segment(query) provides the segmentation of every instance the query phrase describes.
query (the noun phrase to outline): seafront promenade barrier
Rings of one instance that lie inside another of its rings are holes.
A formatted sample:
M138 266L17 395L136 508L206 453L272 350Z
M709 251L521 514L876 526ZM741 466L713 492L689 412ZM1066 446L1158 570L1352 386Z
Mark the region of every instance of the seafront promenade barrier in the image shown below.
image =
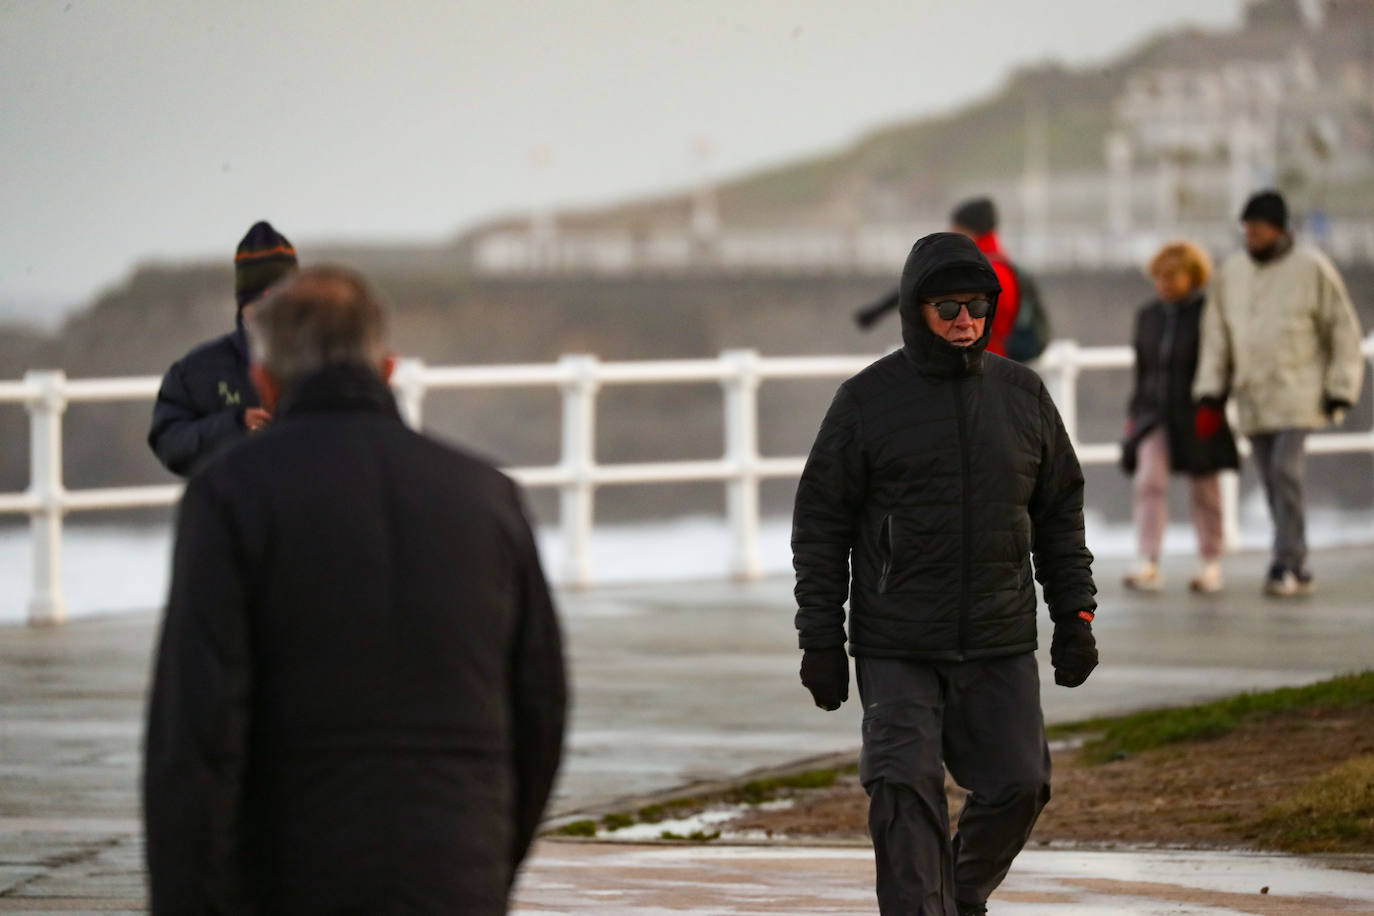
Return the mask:
M767 380L844 379L866 366L874 356L765 357L752 350L730 350L713 359L605 362L588 355L567 355L555 363L466 366L428 366L418 360L399 360L392 382L405 421L420 428L427 393L440 390L557 387L562 393L561 453L558 464L506 469L524 487L556 487L559 491L563 551L560 582L573 588L592 585L590 545L596 492L598 487L717 480L726 487L733 574L744 580L761 576L759 486L763 479L799 477L805 456L763 456L758 445L758 387ZM24 492L0 493L0 514L29 514L34 556L28 618L31 625L60 624L66 616L61 580L63 517L68 513L171 505L180 497L180 484L70 490L62 482L62 418L68 403L153 400L159 378L68 379L62 371L31 371L20 381L0 381L0 404L23 404L30 414L30 487ZM720 459L637 463L599 463L594 450L598 391L605 386L719 382L723 391L724 452ZM1078 438L1078 381L1084 371L1130 369L1135 355L1130 347L1081 347L1073 340L1055 341L1036 364L1048 384L1084 465L1115 463L1120 455L1117 442L1083 443ZM1374 452L1374 430L1313 434L1306 445L1310 453ZM1235 543L1237 483L1232 473L1224 485L1228 542ZM1366 360L1374 359L1373 333L1361 345Z

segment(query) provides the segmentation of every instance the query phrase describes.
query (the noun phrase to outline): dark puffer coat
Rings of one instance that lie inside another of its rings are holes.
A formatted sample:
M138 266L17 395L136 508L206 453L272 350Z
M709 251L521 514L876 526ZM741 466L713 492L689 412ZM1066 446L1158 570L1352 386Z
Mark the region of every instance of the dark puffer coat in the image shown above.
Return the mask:
M1042 381L1031 369L983 351L994 323L990 314L982 337L971 347L957 348L928 330L916 292L931 275L948 268L987 269L991 290L997 281L981 252L965 237L941 232L917 243L907 260L899 289L904 346L841 385L826 415L797 490L792 543L796 573L797 623L802 649L844 645L845 600L850 599L849 642L851 654L951 661L1025 653L1036 648L1036 596L1031 570L1043 586L1052 619L1059 621L1096 607L1083 519L1083 475L1066 431Z
M1199 443L1195 433L1195 407L1191 392L1198 364L1201 319L1206 303L1200 291L1172 305L1156 300L1142 307L1137 314L1133 340L1135 352L1135 381L1129 404L1130 432L1123 443L1122 466L1129 473L1135 470L1137 445L1146 434L1163 423L1168 444L1171 471L1198 475L1239 468L1239 459L1235 438L1224 420L1218 433Z
M172 365L164 376L155 405L147 443L168 470L185 478L213 455L245 437L244 414L246 408L260 406L258 395L250 380L248 350L244 332L241 326L236 331L201 345Z
M531 843L558 767L565 716L565 679L557 621L515 486L493 467L405 428L385 383L365 369L337 369L313 376L284 403L273 427L214 460L190 480L181 505L170 596L158 650L147 728L143 799L153 913L505 913L515 870Z

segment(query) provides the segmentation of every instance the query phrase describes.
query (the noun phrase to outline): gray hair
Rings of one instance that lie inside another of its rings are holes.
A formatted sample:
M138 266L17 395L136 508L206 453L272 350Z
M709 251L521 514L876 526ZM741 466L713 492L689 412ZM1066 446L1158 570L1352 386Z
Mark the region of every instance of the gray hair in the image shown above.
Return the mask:
M347 364L378 370L385 358L385 312L379 299L361 275L341 266L320 266L303 270L269 293L246 320L253 360L261 365L287 390L308 376L328 366Z

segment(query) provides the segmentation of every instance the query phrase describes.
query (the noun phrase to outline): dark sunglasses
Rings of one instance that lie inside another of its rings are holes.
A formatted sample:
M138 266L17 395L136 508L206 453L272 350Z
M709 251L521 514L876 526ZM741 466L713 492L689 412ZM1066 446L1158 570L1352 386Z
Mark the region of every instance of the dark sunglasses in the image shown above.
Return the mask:
M928 302L924 304L935 308L941 320L950 321L956 318L962 308L967 308L970 318L977 319L985 318L990 312L992 308L992 302L985 298L977 298L965 303L954 300L944 300L937 302Z

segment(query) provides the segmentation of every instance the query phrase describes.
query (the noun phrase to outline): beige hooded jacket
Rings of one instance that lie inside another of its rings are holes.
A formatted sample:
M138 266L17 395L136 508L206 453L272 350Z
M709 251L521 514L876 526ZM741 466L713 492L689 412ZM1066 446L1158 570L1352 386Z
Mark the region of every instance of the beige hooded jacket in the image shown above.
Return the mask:
M1265 264L1258 264L1244 251L1235 252L1224 262L1213 284L1204 316L1198 368L1193 386L1194 399L1235 397L1239 433L1248 434L1293 428L1318 429L1329 423L1323 407L1325 397L1355 404L1360 392L1364 365L1359 322L1340 275L1326 256L1309 245L1296 242L1287 254Z

